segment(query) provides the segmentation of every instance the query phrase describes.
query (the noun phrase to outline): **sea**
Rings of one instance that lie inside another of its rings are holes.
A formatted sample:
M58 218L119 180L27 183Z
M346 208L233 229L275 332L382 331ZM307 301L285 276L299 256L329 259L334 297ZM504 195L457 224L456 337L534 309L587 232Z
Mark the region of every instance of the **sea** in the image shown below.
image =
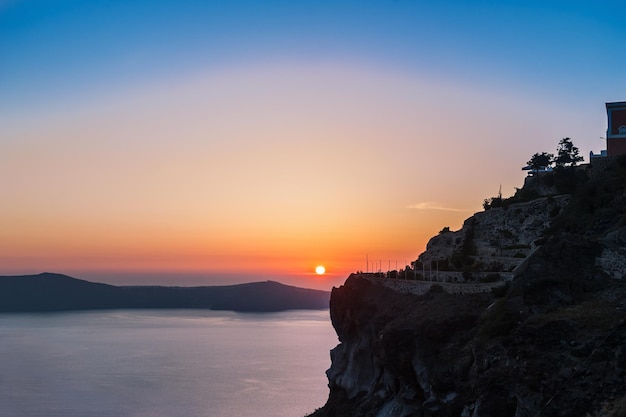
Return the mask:
M329 351L339 343L326 310L297 310L275 313L244 313L204 310L114 310L32 314L0 314L0 417L7 417L241 417L301 417L322 406L327 401L328 391L325 371L330 365Z

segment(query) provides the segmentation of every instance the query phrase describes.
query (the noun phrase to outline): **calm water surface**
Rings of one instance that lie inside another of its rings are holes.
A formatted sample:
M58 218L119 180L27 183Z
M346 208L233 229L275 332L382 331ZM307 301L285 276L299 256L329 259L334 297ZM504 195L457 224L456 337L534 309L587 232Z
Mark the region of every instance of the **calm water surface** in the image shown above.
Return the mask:
M328 392L325 370L330 366L329 352L338 342L330 323L328 310L254 314L200 310L125 310L44 314L0 314L0 417L64 417L117 416L156 417L199 416L222 417L301 417L326 403Z

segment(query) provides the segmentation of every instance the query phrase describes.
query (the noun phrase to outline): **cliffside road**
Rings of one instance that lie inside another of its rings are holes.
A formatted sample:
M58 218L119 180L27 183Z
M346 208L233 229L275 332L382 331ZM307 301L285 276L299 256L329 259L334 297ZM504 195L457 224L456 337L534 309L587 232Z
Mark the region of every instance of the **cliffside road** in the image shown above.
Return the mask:
M370 277L363 275L358 275L376 285L380 285L400 293L405 294L422 295L426 293L435 285L441 287L446 293L453 294L469 294L490 292L495 288L504 287L506 283L502 281L490 283L459 283L404 280Z

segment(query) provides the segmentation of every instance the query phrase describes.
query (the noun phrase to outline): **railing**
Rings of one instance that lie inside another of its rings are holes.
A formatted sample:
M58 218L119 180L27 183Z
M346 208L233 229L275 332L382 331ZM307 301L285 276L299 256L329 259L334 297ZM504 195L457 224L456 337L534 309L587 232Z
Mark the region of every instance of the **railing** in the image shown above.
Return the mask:
M470 294L475 293L490 292L493 288L497 288L506 285L506 281L487 282L489 283L470 282L458 283L448 282L426 281L386 278L383 273L360 273L355 275L376 284L384 286L400 293L420 295L424 294L430 290L433 285L437 285L443 288L444 291L450 294Z

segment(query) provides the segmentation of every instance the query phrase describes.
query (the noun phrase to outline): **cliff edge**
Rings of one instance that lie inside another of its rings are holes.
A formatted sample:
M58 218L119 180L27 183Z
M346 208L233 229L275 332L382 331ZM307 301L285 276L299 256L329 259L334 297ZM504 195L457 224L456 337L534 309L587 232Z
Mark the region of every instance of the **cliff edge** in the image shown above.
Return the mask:
M524 267L503 285L488 292L454 295L435 282L426 293L401 292L367 275L352 274L343 286L333 289L330 302L332 322L341 343L331 351L332 364L327 373L330 391L328 402L311 416L318 417L360 416L365 417L448 416L474 417L501 416L529 417L546 416L626 416L626 217L626 158L618 158L601 171L577 177L567 198L557 200L559 209L552 211L549 222L529 233L524 210L507 213L507 238L518 233L532 250L525 254ZM491 249L484 243L482 256Z

